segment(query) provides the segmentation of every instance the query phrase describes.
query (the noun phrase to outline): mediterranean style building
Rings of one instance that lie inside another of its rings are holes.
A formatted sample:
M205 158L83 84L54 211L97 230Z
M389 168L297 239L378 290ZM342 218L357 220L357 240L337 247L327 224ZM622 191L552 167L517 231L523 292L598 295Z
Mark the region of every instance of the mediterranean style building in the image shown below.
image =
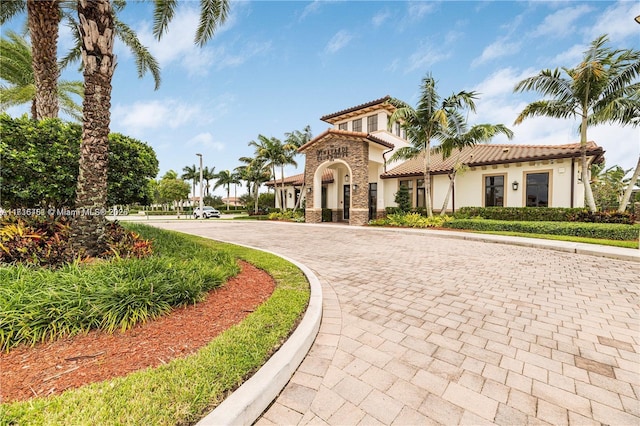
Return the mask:
M328 218L330 210L331 221L362 225L374 218L384 216L386 207L396 206L394 199L401 185L407 187L413 207L425 207L424 158L419 157L403 162L389 162L394 151L409 144L399 123L388 124L388 119L394 110L389 96L321 117L331 127L298 149L305 157L305 173L284 179L284 194L281 179L266 184L276 188L276 207L292 208L304 201L306 222L316 223ZM457 174L451 195L445 210L452 211L465 206L494 206L517 207L529 206L560 207L584 207L584 187L581 182L580 143L559 145L502 145L484 144L455 151L446 159L435 153L431 155L431 185L432 205L435 211L441 210L449 188L451 172L461 165L465 166ZM590 141L587 150L589 165L603 158L604 150Z

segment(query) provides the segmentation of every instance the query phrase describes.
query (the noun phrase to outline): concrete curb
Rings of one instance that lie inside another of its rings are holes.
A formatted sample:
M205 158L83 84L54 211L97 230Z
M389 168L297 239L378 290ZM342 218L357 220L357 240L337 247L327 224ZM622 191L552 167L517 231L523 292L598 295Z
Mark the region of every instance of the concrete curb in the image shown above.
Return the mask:
M208 415L199 421L197 425L205 426L212 425L249 425L253 424L284 388L310 349L318 333L322 316L322 305L323 299L320 281L308 267L284 256L265 250L230 242L230 244L239 245L275 255L288 261L297 266L306 276L310 284L311 291L309 304L302 320L294 332L281 347L250 379L245 382Z

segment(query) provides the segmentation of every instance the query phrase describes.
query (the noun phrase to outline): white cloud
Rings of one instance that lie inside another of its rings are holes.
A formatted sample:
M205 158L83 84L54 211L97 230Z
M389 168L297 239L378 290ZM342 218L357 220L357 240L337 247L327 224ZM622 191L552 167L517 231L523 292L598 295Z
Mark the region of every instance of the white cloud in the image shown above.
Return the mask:
M223 143L215 141L213 135L208 132L203 132L205 133L200 133L187 141L186 144L188 146L194 146L204 148L212 149L216 151L223 151L225 147Z
M408 16L410 20L416 21L421 19L427 14L434 10L436 3L432 2L410 2L408 8Z
M550 59L547 63L549 63L549 68L566 66L567 67L572 67L578 64L581 60L584 55L584 52L587 50L588 46L583 44L576 44L567 50L562 52L558 54L554 57Z
M557 39L567 36L576 32L577 22L580 18L593 10L590 6L584 4L573 7L569 7L558 10L551 14L546 16L542 23L530 34L537 37L542 36L551 36Z
M519 52L521 47L521 42L511 42L504 38L496 41L485 48L480 57L473 59L471 66L474 67L504 56L512 55Z
M376 15L374 15L371 21L373 26L376 27L380 27L384 22L388 20L388 19L391 15L389 11L386 10L378 12Z
M408 59L408 63L404 73L408 73L417 70L426 70L434 64L442 61L448 58L453 54L450 51L447 53L438 50L430 44L422 43L415 52L410 55Z
M137 32L143 45L148 46L151 53L158 61L163 69L169 65L175 63L186 69L189 76L197 75L202 76L207 74L212 67L219 69L241 65L252 57L268 51L271 46L271 41L255 42L248 42L243 46L229 45L217 45L213 47L199 47L194 44L195 31L199 23L199 12L194 8L187 7L179 9L171 23L169 29L159 42L153 36L150 22L143 22ZM230 15L225 24L216 32L217 36L235 26L238 20L238 15L246 11L248 7L243 7Z
M330 54L335 53L348 45L353 38L352 34L345 30L340 30L332 37L325 47L324 52Z
M300 21L304 20L307 16L312 15L319 12L320 7L326 2L319 0L314 0L304 8L301 14L299 19Z
M619 42L628 38L634 37L637 45L639 27L633 18L640 15L640 3L632 1L620 1L606 10L603 14L599 15L595 24L589 27L587 35L590 41L598 37L603 34L609 34L609 39L613 42Z
M174 100L157 100L145 102L136 102L132 105L117 105L113 107L112 114L112 122L115 128L123 127L129 133L137 137L141 137L146 130L153 130L169 127L167 128L175 129L204 116L202 109L198 106L188 104Z

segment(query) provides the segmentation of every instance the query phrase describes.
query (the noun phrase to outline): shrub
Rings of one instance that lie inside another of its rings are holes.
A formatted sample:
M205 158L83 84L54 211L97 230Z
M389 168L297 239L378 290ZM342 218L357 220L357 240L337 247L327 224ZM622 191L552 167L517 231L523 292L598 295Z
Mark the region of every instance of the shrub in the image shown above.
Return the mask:
M282 212L277 212L269 213L268 218L270 220L281 220L285 221L304 222L304 212L297 210L289 210Z
M635 219L631 213L603 212L598 212L592 213L588 209L580 208L556 208L534 207L462 207L454 215L458 219L480 218L496 220L521 221L552 221L565 222L569 221L607 223L620 223L633 224Z
M322 222L332 222L333 220L333 214L331 209L323 208L322 211Z
M447 216L433 216L429 218L418 213L408 213L406 214L400 213L391 214L384 218L372 220L369 223L370 225L377 226L410 227L415 228L441 227L448 221L452 219Z
M637 240L640 232L640 225L632 225L597 223L567 222L517 221L490 220L483 219L456 219L442 225L447 228L483 231L502 231L538 234L562 235L602 239L619 240L628 241Z
M35 266L57 268L80 259L80 254L73 251L69 242L70 232L70 221L66 216L52 217L38 215L28 216L5 215L0 218L0 264L21 264L31 266ZM153 252L151 242L143 239L137 234L124 228L116 222L107 224L105 231L105 241L108 249L99 257L106 258L112 257L121 258L142 258L148 256Z

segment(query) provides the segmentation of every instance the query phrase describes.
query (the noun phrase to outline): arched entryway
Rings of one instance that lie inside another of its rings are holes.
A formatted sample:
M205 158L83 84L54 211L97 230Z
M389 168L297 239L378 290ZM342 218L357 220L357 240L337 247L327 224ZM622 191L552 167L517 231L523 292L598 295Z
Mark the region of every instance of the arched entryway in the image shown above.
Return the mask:
M352 178L353 174L351 166L345 160L335 159L320 164L315 171L313 177L313 206L319 207L324 213L323 221L329 221L328 215L330 210L331 217L330 221L335 222L350 222L352 203ZM327 182L323 177L327 176L327 170L333 177L332 181Z

